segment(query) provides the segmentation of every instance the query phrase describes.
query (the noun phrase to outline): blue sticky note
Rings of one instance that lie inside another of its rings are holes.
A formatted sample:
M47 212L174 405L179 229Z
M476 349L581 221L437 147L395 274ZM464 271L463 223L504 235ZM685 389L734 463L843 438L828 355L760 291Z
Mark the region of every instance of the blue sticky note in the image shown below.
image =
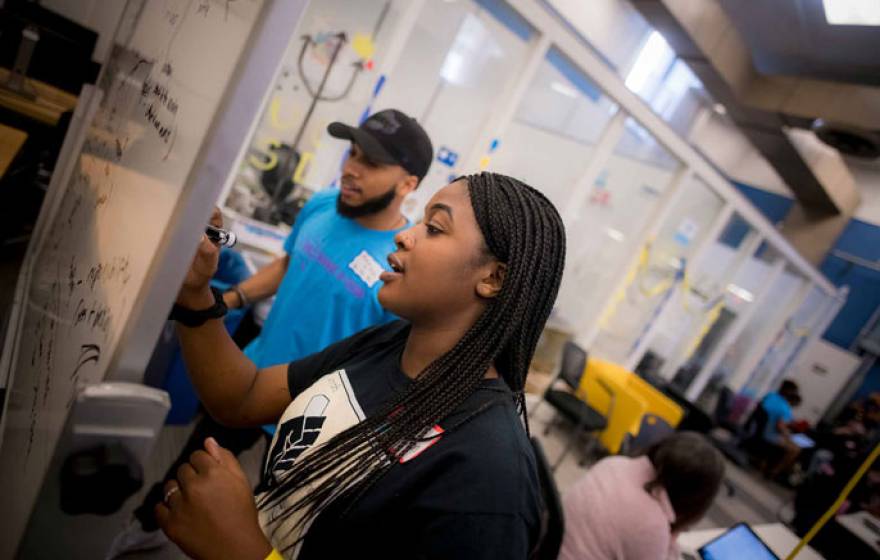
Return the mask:
M437 160L445 165L449 167L454 167L458 159L458 154L447 147L441 146L438 150L437 156Z

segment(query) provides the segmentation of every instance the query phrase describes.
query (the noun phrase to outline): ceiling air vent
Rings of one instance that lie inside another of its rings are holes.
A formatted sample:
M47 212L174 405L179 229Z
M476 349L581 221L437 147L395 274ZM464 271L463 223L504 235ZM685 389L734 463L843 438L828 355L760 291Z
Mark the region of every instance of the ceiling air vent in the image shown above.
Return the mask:
M870 131L817 119L812 123L812 131L825 143L846 155L868 159L880 158L880 133Z

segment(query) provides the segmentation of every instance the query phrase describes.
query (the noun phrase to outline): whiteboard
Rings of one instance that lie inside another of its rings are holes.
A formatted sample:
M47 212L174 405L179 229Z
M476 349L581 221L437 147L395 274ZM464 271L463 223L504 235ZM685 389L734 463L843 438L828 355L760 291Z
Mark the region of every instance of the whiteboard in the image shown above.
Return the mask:
M44 234L35 236L25 261L29 269L18 323L8 357L8 399L0 458L0 491L4 497L0 558L13 558L78 387L101 381L123 367L142 371L215 200L246 141L243 133L257 114L306 0L129 0L117 31L112 51L98 81L95 99L80 145L70 151L69 175L40 216Z

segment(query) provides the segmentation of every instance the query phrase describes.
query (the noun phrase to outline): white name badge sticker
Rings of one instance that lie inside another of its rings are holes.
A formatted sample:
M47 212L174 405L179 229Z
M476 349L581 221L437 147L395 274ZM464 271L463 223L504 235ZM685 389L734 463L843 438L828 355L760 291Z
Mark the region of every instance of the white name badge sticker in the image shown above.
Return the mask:
M379 281L379 278L384 269L369 253L363 251L348 265L367 286L371 288Z

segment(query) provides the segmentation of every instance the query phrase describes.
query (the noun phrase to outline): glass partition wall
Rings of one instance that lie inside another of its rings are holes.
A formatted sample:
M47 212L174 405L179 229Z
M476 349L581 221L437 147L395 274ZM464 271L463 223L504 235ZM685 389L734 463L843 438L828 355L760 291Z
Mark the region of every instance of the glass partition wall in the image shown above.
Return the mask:
M574 327L578 333L588 331L602 313L608 299L612 297L632 255L642 244L652 217L657 213L680 168L680 163L673 157L642 127L630 117L619 114L616 119L620 126L605 141L615 141L605 160L593 167L597 171L588 183L580 182L568 198L568 205L561 209L567 223L568 246L567 265L558 301L558 315Z
M757 398L778 385L786 374L795 357L813 335L820 335L819 330L828 311L834 307L835 300L802 278L795 271L790 271L791 276L800 278L801 285L796 292L792 292L788 308L783 312L778 314L774 323L768 326L768 333L772 338L772 343L762 354L755 356L756 364L754 368L745 369L732 388L740 391L749 397ZM793 308L794 313L788 312Z
M636 264L630 271L622 287L615 296L611 306L602 319L599 333L592 347L594 355L630 366L629 359L635 354L655 324L670 305L682 305L686 310L690 302L686 296L691 280L690 261L711 234L713 224L724 209L724 201L699 178L688 176L673 197L667 211L660 221L656 235L652 235L640 248Z
M555 47L551 47L540 64L534 77L529 84L489 163L492 170L518 178L539 189L559 208L564 208L568 203L574 187L583 179L597 144L618 110L617 105L601 92L598 87Z
M728 291L731 299L737 301L738 307L729 307L735 314L725 341L717 351L717 358L713 361L708 361L693 385L688 388L688 394L696 399L711 403L722 386L734 390L740 389L744 377L748 376L757 364L769 337L773 336L777 322L793 312L792 301L799 298L804 281L796 276L786 272L784 261L777 257L765 260L755 256L745 262Z
M726 220L721 216L703 240L687 265L687 275L660 314L653 329L647 334L642 344L645 352L631 357L630 365L635 369L674 383L682 391L690 383L729 326L738 305L747 296L733 280L751 254L755 251L760 238L755 231L747 226L738 237L729 235L731 225L745 222L734 213Z
M416 118L424 127L432 139L436 156L427 176L403 209L412 218L419 218L424 205L437 190L458 175L474 171L463 169L466 158L472 150L498 101L514 84L528 56L530 40L534 34L533 27L504 2L447 2L427 1L423 7L403 47L401 58L388 77L388 86L376 100L373 109L396 108Z

